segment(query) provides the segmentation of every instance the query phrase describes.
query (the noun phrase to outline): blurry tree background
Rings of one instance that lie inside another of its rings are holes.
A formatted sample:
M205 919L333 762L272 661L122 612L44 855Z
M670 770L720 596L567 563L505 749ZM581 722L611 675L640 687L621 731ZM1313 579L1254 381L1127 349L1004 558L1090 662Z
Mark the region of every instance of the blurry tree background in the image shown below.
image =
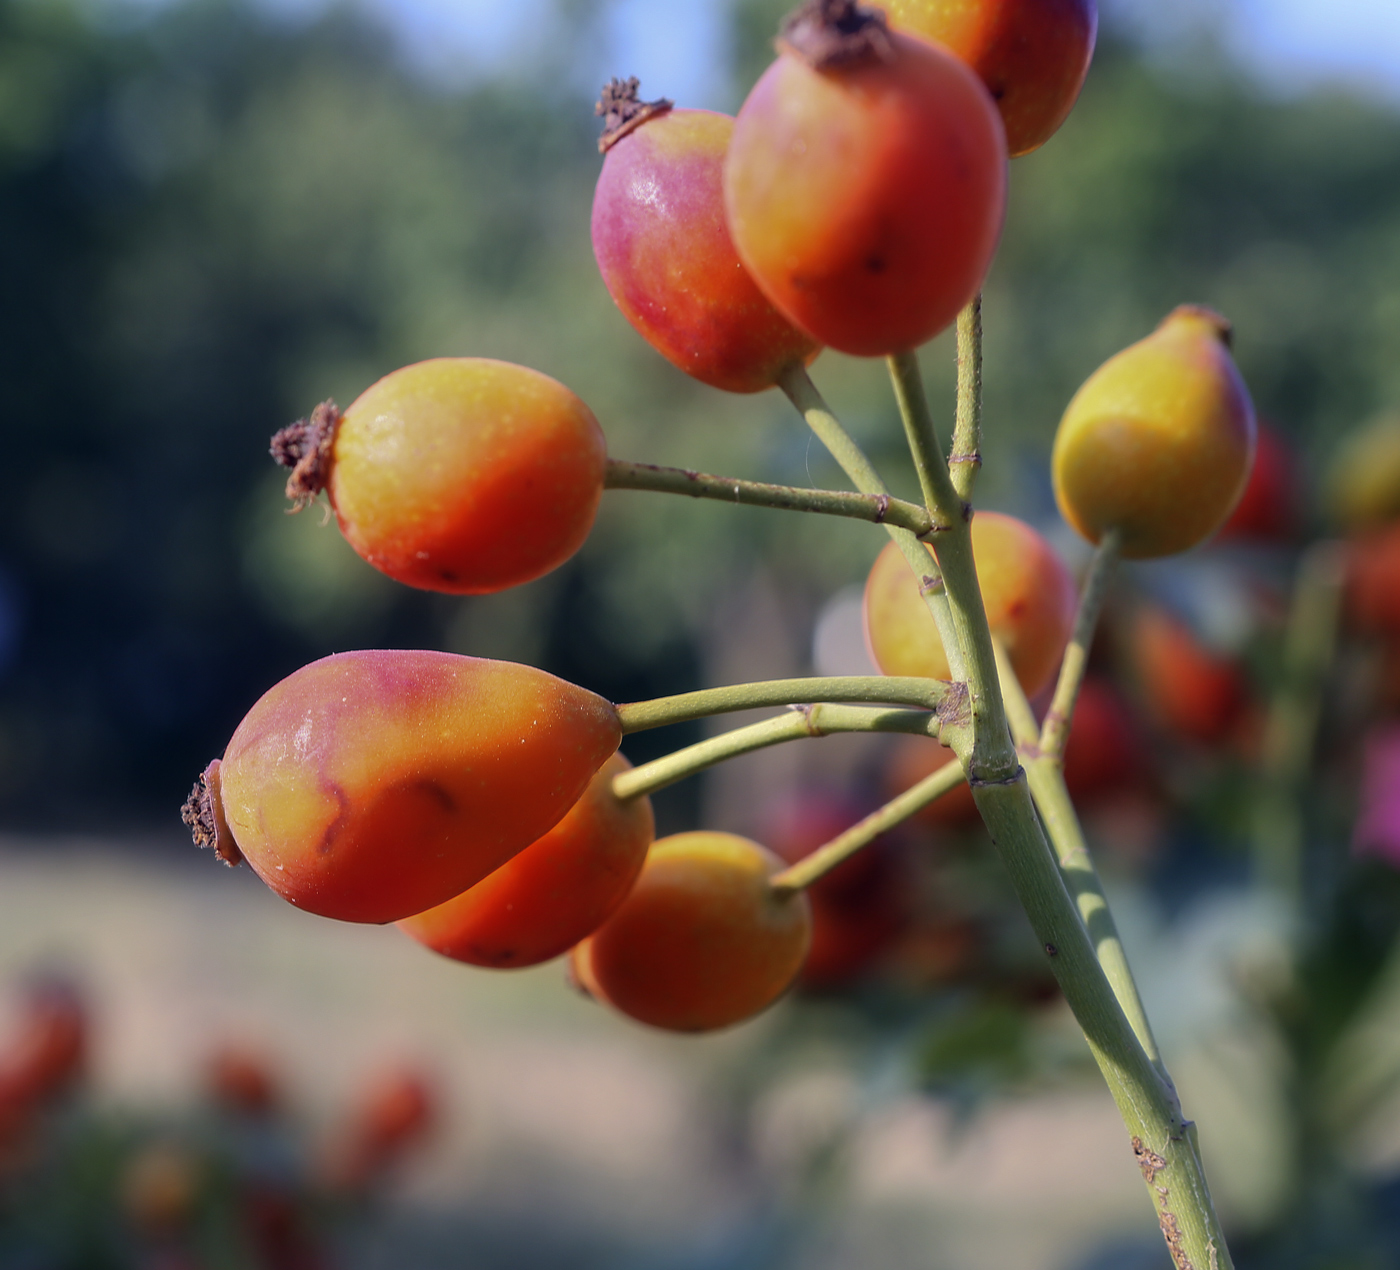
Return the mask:
M839 482L777 393L737 400L693 384L651 352L610 304L587 241L597 124L564 59L601 18L596 5L562 3L559 61L451 87L414 73L385 31L345 10L296 23L230 0L194 0L127 17L58 0L0 0L0 430L0 829L170 829L191 779L265 687L307 660L348 646L433 646L531 661L618 700L692 688L712 676L715 627L726 595L761 570L799 631L834 590L862 578L882 539L851 525L637 494L609 494L594 538L570 566L520 591L470 601L406 592L361 563L317 510L289 518L265 439L327 395L345 404L382 373L426 356L477 354L525 362L568 382L599 414L614 455L793 483ZM1084 375L1183 300L1211 303L1235 320L1238 358L1262 411L1319 463L1343 431L1400 398L1400 115L1378 103L1326 93L1275 101L1219 58L1195 58L1189 76L1154 64L1108 29L1079 107L1049 147L1013 165L1011 221L987 294L987 499L1035 520L1054 518L1045 472L1049 442L1063 405ZM878 366L826 354L814 374L893 476L899 436ZM733 106L763 66L784 0L741 0L733 13ZM946 337L926 350L931 389L950 405L953 355ZM663 828L682 828L696 816L694 781L661 801Z

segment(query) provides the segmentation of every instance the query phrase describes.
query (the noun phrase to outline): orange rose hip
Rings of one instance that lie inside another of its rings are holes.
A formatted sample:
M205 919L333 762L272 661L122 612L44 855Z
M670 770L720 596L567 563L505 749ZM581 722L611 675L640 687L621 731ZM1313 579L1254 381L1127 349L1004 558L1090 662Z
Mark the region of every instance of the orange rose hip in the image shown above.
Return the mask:
M811 940L811 911L805 894L779 895L767 879L785 866L780 858L750 840L726 833L701 831L675 835L655 842L632 892L608 921L575 949L572 959L575 978L593 994L641 1023L676 1031L706 1031L733 1025L765 1009L789 988L801 967Z
M590 531L603 488L607 445L590 409L564 385L530 368L485 358L439 358L400 368L366 389L342 415L331 401L273 438L272 453L279 463L293 468L286 492L301 507L325 488L343 534L358 554L380 571L410 586L455 594L489 593L531 581L557 567L578 550Z
M996 102L1005 127L1008 152L1014 158L1039 148L1062 125L1076 101L1091 62L1097 35L1097 8L1094 0L884 0L883 6L891 25L945 45L977 73Z
M185 811L200 845L211 845L231 864L243 857L270 887L299 908L342 920L382 923L418 914L470 888L547 831L570 809L621 740L615 708L598 696L528 666L428 651L362 651L333 655L304 667L265 693L237 728L221 761L211 764Z
M724 193L730 231L741 260L777 308L821 343L853 355L876 356L911 350L950 324L981 286L1001 234L1006 190L1006 152L1002 124L992 101L976 74L945 49L885 27L882 16L844 0L810 0L786 26L779 43L782 54L757 83L739 112L724 169Z
M973 555L992 632L1002 640L1024 690L1032 696L1045 686L1057 668L1073 626L1077 598L1072 577L1049 543L1034 528L1015 518L992 512L979 512L971 524ZM872 656L883 673L949 679L950 671L938 631L920 593L920 584L892 542L882 551L868 575L865 594L866 635Z
M442 955L471 964L499 968L531 966L563 954L600 925L626 896L641 869L655 830L650 800L644 797L623 802L612 794L612 779L631 765L617 753L595 775L583 795L559 823L482 881L445 903L397 923L405 933Z

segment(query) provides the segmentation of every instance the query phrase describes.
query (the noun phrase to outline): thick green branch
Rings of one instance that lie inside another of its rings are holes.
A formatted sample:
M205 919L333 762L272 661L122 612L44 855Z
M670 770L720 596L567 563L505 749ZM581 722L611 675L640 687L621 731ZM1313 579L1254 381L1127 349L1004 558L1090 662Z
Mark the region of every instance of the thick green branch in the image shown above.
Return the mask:
M771 884L775 889L792 892L808 887L889 830L914 815L965 780L965 774L959 762L949 762L933 773L794 865L772 877Z
M906 710L817 702L699 742L615 776L612 787L615 797L625 801L654 792L729 759L792 740L858 732L904 733L937 737L943 728L938 715L924 710Z
M870 461L832 412L803 367L797 366L785 373L778 384L859 491L864 493L887 496L889 491ZM912 532L887 524L885 528L920 582L920 589L945 646L952 677L960 681L964 676L964 664L961 647L954 633L951 614L941 582L941 575L933 555ZM934 516L932 534L936 536L948 527Z
M921 537L933 532L933 520L924 508L886 494L866 494L785 486L711 475L684 469L608 459L605 481L606 488L661 492L722 501L733 504L825 514L899 527Z
M934 712L943 726L965 722L966 692L961 684L916 677L857 676L797 678L711 688L617 707L625 734L740 710L821 702L837 702L899 705Z
M956 326L958 387L956 416L949 464L952 480L957 493L964 501L970 499L981 464L982 368L982 296L980 292L959 314Z
M1073 632L1065 652L1051 705L1040 736L1039 748L1042 753L1058 762L1062 759L1077 698L1087 667L1090 650L1105 596L1118 558L1121 536L1118 530L1110 530L1103 537L1093 557L1083 584Z

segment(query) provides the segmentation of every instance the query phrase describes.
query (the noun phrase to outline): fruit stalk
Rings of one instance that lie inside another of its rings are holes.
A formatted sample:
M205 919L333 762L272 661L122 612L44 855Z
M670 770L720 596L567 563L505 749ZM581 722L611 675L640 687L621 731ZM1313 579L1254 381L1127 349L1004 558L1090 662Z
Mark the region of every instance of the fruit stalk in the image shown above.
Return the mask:
M863 493L889 497L888 488L867 457L829 408L804 367L793 367L777 383L852 482ZM887 523L886 530L917 577L921 579L921 592L937 627L947 653L952 678L959 681L965 677L961 647L954 633L951 615L938 566L928 550L913 533ZM933 516L931 534L939 534L947 527L945 522Z
M733 504L833 515L898 527L923 538L934 532L934 521L922 506L881 493L868 494L786 486L702 473L692 470L609 459L605 477L605 488L659 492L718 500Z
M870 732L895 732L937 737L947 726L935 715L923 710L882 709L865 706L816 703L695 743L618 775L613 782L613 794L624 801L650 794L726 760L784 742L839 733Z
M1082 588L1072 636L1065 652L1051 705L1040 733L1038 749L1041 755L1060 763L1069 732L1075 705L1088 663L1089 653L1102 605L1118 559L1121 536L1117 529L1106 532L1094 554Z
M794 892L804 889L828 874L881 835L915 814L963 782L965 775L960 763L950 762L781 873L775 875L770 881L775 890Z
M966 722L966 693L962 684L912 677L856 676L793 678L711 688L616 707L625 734L730 712L756 708L833 702L899 705L935 713L939 728Z
M970 499L981 465L982 363L982 296L981 292L960 312L956 325L957 355L957 405L951 452L949 462L954 487L962 500Z

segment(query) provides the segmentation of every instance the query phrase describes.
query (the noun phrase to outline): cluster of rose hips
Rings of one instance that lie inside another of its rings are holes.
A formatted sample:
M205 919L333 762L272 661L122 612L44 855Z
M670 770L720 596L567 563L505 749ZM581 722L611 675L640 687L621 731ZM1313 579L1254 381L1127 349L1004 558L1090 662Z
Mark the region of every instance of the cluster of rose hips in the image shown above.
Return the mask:
M185 811L197 840L232 865L244 859L281 896L312 913L356 922L393 923L438 952L480 966L528 966L570 951L573 975L592 995L640 1021L681 1031L725 1027L766 1008L795 981L811 942L812 914L803 890L852 850L959 784L964 768L955 761L817 853L822 863L798 873L763 845L729 834L695 831L655 842L646 792L747 747L832 730L899 730L940 738L961 658L949 655L930 603L939 591L941 524L930 508L894 501L850 454L846 466L862 493L794 490L610 460L593 413L566 387L528 368L480 358L442 358L404 367L371 386L343 413L329 402L273 440L298 506L326 493L347 541L373 566L409 586L479 595L528 582L565 562L587 537L604 487L651 489L861 517L902 535L875 560L865 592L868 641L887 688L828 680L785 682L726 704L676 701L619 706L529 666L426 651L349 651L310 664L266 692L201 779ZM783 25L776 58L735 117L638 100L635 80L610 84L598 109L606 118L591 234L602 277L621 311L657 350L696 379L734 393L780 387L820 430L806 367L824 346L858 356L903 357L974 308L1002 229L1009 157L1039 147L1068 115L1087 70L1097 25L1092 0L891 0L883 14L845 0L811 0ZM1241 495L1255 450L1253 408L1229 354L1229 324L1209 310L1185 305L1094 373L1068 406L1054 446L1053 481L1063 515L1089 541L1132 559L1180 553L1215 532ZM973 557L990 626L1024 695L1037 695L1056 675L1077 617L1071 574L1036 529L1012 517L981 512L971 524ZM809 703L747 740L704 742L690 761L631 770L617 750L625 732L735 707ZM839 715L841 701L899 704L874 722ZM964 496L979 458L975 449L952 455Z

